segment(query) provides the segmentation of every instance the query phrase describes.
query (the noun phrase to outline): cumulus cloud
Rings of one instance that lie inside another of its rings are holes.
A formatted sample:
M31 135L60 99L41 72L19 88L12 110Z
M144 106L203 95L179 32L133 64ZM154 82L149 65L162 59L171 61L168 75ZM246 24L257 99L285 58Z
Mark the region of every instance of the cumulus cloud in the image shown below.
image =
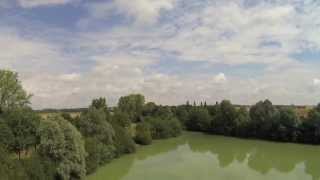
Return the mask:
M313 81L313 85L316 86L320 86L320 79L316 78L314 78Z
M248 8L234 1L227 1L218 5L210 4L206 6L200 11L196 11L192 12L186 11L183 15L176 19L176 26L180 27L174 36L164 43L163 48L173 51L178 52L181 58L194 61L205 60L215 63L236 64L254 63L273 64L289 63L293 60L287 56L297 50L299 42L297 39L302 31L296 28L295 20L296 12L291 4L285 5L269 5L263 4ZM261 46L267 42L275 42L278 46Z
M115 55L101 54L98 56L94 56L90 57L90 61L96 62L95 63L94 67L85 73L72 73L52 72L47 73L43 72L41 76L34 74L24 79L23 83L26 89L34 94L32 101L35 108L55 107L57 108L66 106L71 107L75 107L87 106L92 98L103 96L108 97L111 105L116 104L115 99L122 95L131 93L132 92L142 92L142 89L145 77L144 68L154 60L145 57L122 54Z
M12 68L16 70L20 70L26 68L33 68L28 71L34 71L39 70L45 66L50 67L50 66L54 68L54 64L60 63L58 62L65 60L65 58L59 47L52 44L41 38L27 38L23 36L19 33L13 28L0 28L0 46L1 50L0 57L0 66L6 68Z
M213 81L214 79L214 82L219 84L224 83L228 80L227 79L224 73L219 73L218 75L214 76Z
M310 77L320 77L317 64L313 62L306 63L297 61L291 54L312 50L317 51L320 46L317 24L320 10L318 5L308 2L300 4L296 1L256 1L248 6L248 1L228 0L205 1L183 0L115 0L102 3L87 3L90 14L87 20L93 23L98 19L104 22L98 32L90 26L87 30L67 34L63 31L57 33L59 37L64 37L64 40L48 41L48 37L32 32L27 36L17 32L17 30L0 28L0 67L10 68L18 71L27 90L34 95L32 102L35 108L60 107L83 107L88 105L92 98L103 96L108 98L109 104L114 105L119 97L131 93L143 93L150 100L163 104L177 104L184 103L188 100L206 100L211 103L225 99L229 99L236 103L251 104L262 99L269 98L277 104L315 104L320 93L315 86L320 86L320 80L316 78L310 80ZM54 0L32 1L20 0L22 7L32 7L62 4L72 2L67 0ZM174 64L182 69L191 65L196 67L180 72L168 72L158 69L171 69ZM125 24L108 24L114 15L121 20L125 16ZM210 67L203 71L197 70L197 65L202 63ZM217 71L222 73L212 74Z
M46 6L57 5L61 5L73 2L76 0L18 0L19 5L24 8L32 8L40 6Z
M165 11L172 10L174 7L176 0L115 0L111 2L99 3L92 4L88 6L89 11L93 17L98 18L102 18L109 17L113 13L119 14L135 20L138 24L152 24L156 22L160 16L161 11Z
M100 47L103 45L107 48L128 48L125 50L140 49L147 51L157 49L161 52L173 53L180 59L187 61L207 61L211 63L232 65L251 64L263 64L277 68L285 66L290 66L297 62L291 55L306 48L306 44L316 44L317 37L311 38L304 33L308 30L310 35L317 33L314 23L305 17L314 16L314 13L307 15L298 11L295 3L283 3L277 2L271 3L263 2L251 7L248 7L239 1L232 0L228 1L217 1L216 3L204 1L196 3L188 0L186 4L178 0L175 4L175 10L166 15L170 21L166 21L146 29L133 27L116 27L109 31L91 36L93 42L97 43ZM110 15L111 9L118 9L110 6L110 3L106 3L108 8L99 5L95 5L96 16L100 16L106 12ZM152 17L151 20L160 15L145 15L143 10L131 11L142 15L133 15L136 17ZM135 6L130 3L123 3L129 6L135 10ZM147 4L151 2L145 0L138 3ZM126 9L123 4L119 2L119 6ZM306 9L311 5L306 4ZM162 7L158 5L155 7Z

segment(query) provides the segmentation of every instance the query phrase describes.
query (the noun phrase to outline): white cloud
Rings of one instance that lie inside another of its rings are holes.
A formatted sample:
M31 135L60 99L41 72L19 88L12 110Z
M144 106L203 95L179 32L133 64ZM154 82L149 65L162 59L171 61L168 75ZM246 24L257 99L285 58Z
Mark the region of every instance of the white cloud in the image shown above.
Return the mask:
M218 0L214 2L206 1L187 1L183 3L177 2L173 11L169 15L170 20L147 28L136 26L118 26L98 33L94 32L83 34L83 39L78 43L89 49L103 51L107 50L111 53L124 52L130 54L147 54L155 58L164 57L169 54L178 59L180 63L187 61L206 61L212 65L221 64L237 69L240 65L247 68L243 77L224 76L223 72L213 77L205 72L201 73L190 73L187 77L175 75L154 74L149 78L144 75L144 80L140 88L145 94L162 103L182 103L189 99L207 99L211 102L227 98L239 103L252 104L259 100L268 98L279 104L312 104L320 100L314 99L320 94L310 86L310 77L318 77L318 70L294 59L291 55L304 51L309 43L316 47L317 37L312 38L305 35L306 30L311 31L307 34L318 34L315 25L316 19L312 20L306 17L315 17L316 11L301 12L301 8L308 9L310 5L306 4L307 8L300 6L291 1L260 1L251 7L246 7L241 1L233 0Z
M64 74L60 76L61 81L62 80L69 81L73 81L79 79L81 75L77 73L73 73L69 74Z
M48 41L46 36L41 36L33 32L26 36L11 29L7 30L0 29L0 67L10 68L19 71L24 85L28 91L34 94L32 101L34 107L38 108L57 107L84 107L95 97L104 96L108 98L110 104L115 104L118 97L131 93L144 93L148 99L163 104L175 104L184 103L188 100L206 100L209 104L226 98L240 104L251 104L262 99L269 98L277 104L313 104L320 100L320 93L314 86L320 84L320 80L316 78L311 83L310 77L320 77L319 71L314 63L307 65L292 58L291 54L301 52L305 49L317 49L320 45L317 24L318 11L307 11L300 13L295 4L282 1L268 1L247 7L237 0L197 1L185 0L184 2L177 0L116 0L111 3L99 3L89 6L92 18L100 18L109 26L107 18L114 13L121 14L137 23L134 27L131 23L102 28L97 33L91 27L81 33L72 32L72 36L57 33L60 37L64 37L68 43L54 41L54 43ZM212 71L186 71L180 74L175 72L169 74L158 69L154 66L165 66L160 69L171 70L171 63L159 63L162 59L178 61L178 64L190 66L189 61L200 61L215 68L223 65L222 71L228 72L228 77L223 73L212 75ZM28 3L23 7L35 7L39 5L51 5L67 3L72 1L24 1ZM167 21L157 21L165 14ZM138 26L142 24L147 24L150 26ZM313 8L318 10L318 5Z
M33 69L28 71L37 71L44 68L44 66L49 66L56 67L52 64L65 60L65 58L59 47L52 44L41 38L28 38L24 37L18 33L15 29L10 28L6 29L2 28L4 29L0 29L0 47L1 51L0 56L0 66L6 68L13 68L17 70L21 70L21 68L31 68Z
M105 3L97 3L89 5L89 11L93 17L98 18L102 18L109 17L112 12L119 14L124 15L135 20L138 24L152 24L156 22L160 16L162 10L173 10L176 0L114 0L113 2Z
M298 47L298 43L297 38L300 34L300 30L296 28L295 19L296 13L294 9L291 5L261 5L250 8L245 8L239 4L228 1L217 5L209 5L205 7L200 11L186 11L186 13L176 19L176 23L179 28L177 34L163 43L163 48L173 51L178 52L181 58L194 61L201 60L209 61L214 63L235 64L245 64L249 63L268 64L274 64L289 63L293 60L287 56L296 51ZM260 46L267 42L273 42L279 45L277 47L271 46Z
M305 30L308 26L301 28L299 19L300 15L293 4L278 3L262 3L250 8L245 7L237 1L217 1L220 3L199 2L194 10L194 3L181 3L181 1L176 2L175 9L177 11L172 11L170 21L155 25L147 29L127 26L120 27L116 27L104 33L90 33L91 45L101 48L116 49L125 47L127 51L142 49L141 51L147 51L151 49L156 49L162 52L173 53L182 60L189 61L206 61L213 63L234 65L245 64L264 64L270 66L287 66L296 63L291 54L301 51L302 47L302 42L306 42L306 38L302 38ZM107 9L103 6L95 5L103 10L92 11L102 14L110 8L110 3ZM133 15L136 17L156 17L160 15L153 16L145 15L144 11L136 10L143 15ZM119 6L125 9L130 7L134 9L135 5L128 3L128 7L124 8L121 2ZM150 1L140 1L145 3ZM151 53L158 53L154 51Z
M214 79L214 82L219 84L224 83L228 80L227 79L224 73L219 73L218 75L214 76L213 81Z
M85 73L74 73L66 74L62 72L54 72L50 73L42 72L40 76L36 74L32 74L31 76L24 78L23 82L26 89L34 95L32 99L33 106L36 108L57 107L55 108L64 107L85 107L94 98L102 96L108 97L110 101L109 104L115 105L115 98L134 92L138 93L143 92L143 84L146 76L144 73L144 68L154 61L153 59L146 57L121 54L116 55L102 54L100 55L90 57L90 61L96 62L95 63L94 67Z
M26 8L31 8L41 6L46 6L57 5L61 5L73 2L74 1L76 0L18 0L18 4L19 3L21 7Z
M48 73L42 72L40 76L36 73L31 76L23 78L23 82L27 90L35 95L32 100L34 108L61 107L85 107L90 103L91 99L102 96L107 97L109 105L115 105L119 97L125 95L132 93L141 93L145 95L148 100L163 104L179 104L184 103L188 100L206 100L209 104L224 99L231 99L234 103L249 104L253 104L259 100L268 98L277 104L313 104L318 101L315 97L319 97L319 92L307 89L309 85L308 80L310 76L316 76L316 72L309 71L305 69L292 69L280 71L281 73L277 70L266 75L253 77L248 79L239 77L230 76L226 77L225 73L219 73L213 77L209 75L198 76L170 75L148 70L149 66L155 64L158 60L151 57L138 55L120 54L116 55L104 54L90 58L97 63L90 71L80 74Z
M313 85L316 86L320 86L320 79L316 78L314 78L313 81Z

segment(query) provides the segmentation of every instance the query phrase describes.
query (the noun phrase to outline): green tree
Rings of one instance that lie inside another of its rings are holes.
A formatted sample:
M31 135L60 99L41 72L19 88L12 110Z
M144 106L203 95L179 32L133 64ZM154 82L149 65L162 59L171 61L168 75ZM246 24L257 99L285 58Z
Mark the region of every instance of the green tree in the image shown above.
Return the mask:
M214 105L210 105L206 107L209 113L212 117L214 117L218 111L219 107L219 104L217 103Z
M186 127L188 130L195 131L207 131L210 125L211 119L212 118L209 113L207 109L206 108L198 107L193 107L190 112L189 114L189 118L186 122Z
M102 109L97 109L93 107L90 107L87 112L82 113L79 120L75 123L77 127L84 137L93 137L97 139L104 144L108 145L112 145L113 143L113 139L115 134L114 130L112 126L107 120L105 111Z
M175 111L176 116L184 126L189 119L189 113L186 106L179 106L178 108L177 106L176 113Z
M101 142L94 138L86 138L85 141L85 148L87 153L86 160L86 170L88 174L93 173L102 163L103 165L102 158L102 154L104 146Z
M25 159L23 159L22 164L23 167L27 177L31 180L54 180L55 174L55 166L49 161L40 157L35 151L31 156Z
M238 136L243 137L245 137L249 134L247 134L250 121L250 116L248 111L245 107L241 107L237 112L235 123L235 135Z
M129 133L128 129L118 125L113 125L113 127L115 131L114 145L116 150L116 155L119 156L123 154L130 153L132 153L136 151L136 147L134 142L132 138L130 133Z
M6 112L4 116L7 124L11 131L13 136L13 140L12 140L10 145L10 149L18 154L20 160L20 155L22 151L28 151L31 146L35 146L38 142L37 141L37 130L39 125L40 119L40 118L31 108L25 107L23 108L17 108Z
M231 103L231 102L227 100L223 100L219 105L216 113L211 124L211 131L212 129L214 133L226 135L233 135L236 129L237 124L236 119L237 121L237 112L235 108Z
M262 138L270 138L270 130L271 130L275 120L276 122L279 118L279 113L278 111L272 104L269 100L264 100L266 101L261 101L251 107L250 111L250 115L251 121L250 125L252 136Z
M50 120L42 120L40 124L39 131L40 137L41 137L38 151L42 157L45 157L50 159L54 161L52 162L57 162L62 161L64 154L64 147L66 142L65 142L63 130L62 130L57 122Z
M108 108L106 99L102 97L95 99L93 99L91 105L89 106L89 110L90 108L93 109L93 108L99 110L104 111L105 116L106 120L111 121L111 120L110 116L111 118L110 112Z
M11 167L14 167L14 164L9 154L5 148L3 148L0 144L0 171L1 179L5 180L9 180L12 179L12 178L15 173L15 169Z
M73 125L59 116L53 116L45 120L41 121L40 128L40 132L41 137L40 141L39 150L40 155L44 158L47 158L54 162L56 166L56 174L59 178L64 180L77 179L83 179L86 173L85 162L85 158L86 154L83 140L81 135Z
M7 150L9 150L10 146L12 145L14 141L14 137L10 128L7 124L5 120L1 119L0 120L0 146L2 146Z
M278 123L276 123L277 130L277 135L276 139L284 141L295 141L297 140L298 132L297 130L300 122L299 118L296 112L293 108L280 108L279 113L280 113L280 117Z
M159 105L161 106L157 106L155 112L150 116L158 117L162 119L166 119L170 118L174 116L174 114L169 106L163 106Z
M145 101L145 97L143 95L137 94L130 94L132 95L125 96L120 98L118 103L118 107L122 112L126 112L129 116L129 117L132 122L136 122L140 120L140 117L142 114L143 109Z
M176 118L172 116L173 117L168 117L164 119L163 119L159 117L149 117L145 118L145 122L149 123L151 128L151 131L152 139L164 139L172 137L175 137L181 134L182 130L182 128L181 124Z
M87 111L82 113L80 117L75 123L76 126L85 138L86 138L85 143L86 150L88 154L86 158L86 162L88 165L87 169L88 173L93 172L98 166L106 163L111 161L115 156L116 151L114 143L115 143L115 133L114 129L111 124L107 120L107 116L105 110L102 108L96 109L93 105Z
M105 98L99 97L101 98L95 99L92 101L91 107L93 107L97 109L107 109L107 103Z
M64 112L62 114L61 112L61 117L65 118L64 119L69 121L70 122L74 121L73 120L72 115L71 117L70 113Z
M26 105L30 103L29 102L31 95L28 95L24 89L23 88L20 81L18 79L18 74L14 72L6 70L0 70L0 113L7 110L17 107L21 107Z
M87 153L86 160L86 169L88 174L92 173L101 165L103 165L110 162L115 156L115 149L113 146L104 144L95 138L86 138L85 141L85 148Z
M125 112L121 111L118 109L116 109L113 114L112 119L112 124L116 124L125 128L129 128L131 124L129 115Z
M149 124L144 122L140 122L142 123L138 123L136 127L136 134L135 139L136 143L143 145L148 145L152 143L152 137L151 132L150 128L151 129Z
M318 106L309 112L307 120L304 121L299 127L301 134L299 138L300 142L306 143L319 144L320 142L320 110L318 107L320 106Z
M86 176L85 159L86 154L85 149L84 142L80 133L72 124L68 122L64 119L60 117L55 117L56 120L59 124L61 129L63 130L65 142L65 147L64 160L58 169L58 173L59 171L65 178L63 179L82 179Z
M145 116L150 116L154 115L154 114L157 110L157 105L153 102L149 102L144 105L142 115Z

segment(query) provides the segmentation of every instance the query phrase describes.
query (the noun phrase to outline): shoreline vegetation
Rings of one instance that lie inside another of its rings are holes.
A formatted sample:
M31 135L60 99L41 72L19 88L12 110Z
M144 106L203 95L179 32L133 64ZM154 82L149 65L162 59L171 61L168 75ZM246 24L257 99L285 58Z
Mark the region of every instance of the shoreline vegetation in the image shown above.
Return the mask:
M261 101L250 107L233 105L230 101L224 100L214 105L209 105L205 102L181 105L177 106L166 106L158 105L152 102L145 102L144 96L139 94L133 94L121 97L116 107L108 108L106 98L94 99L88 108L80 108L81 112L75 110L71 113L67 110L57 112L53 110L42 117L41 112L32 110L30 103L31 96L23 88L16 72L5 70L0 70L0 174L3 180L72 180L83 179L89 174L93 173L101 166L125 154L134 153L138 144L143 145L152 144L152 140L163 139L180 136L183 130L203 132L212 134L236 137L308 144L320 144L320 104L310 109L308 113L301 116L294 106L274 106L269 100Z

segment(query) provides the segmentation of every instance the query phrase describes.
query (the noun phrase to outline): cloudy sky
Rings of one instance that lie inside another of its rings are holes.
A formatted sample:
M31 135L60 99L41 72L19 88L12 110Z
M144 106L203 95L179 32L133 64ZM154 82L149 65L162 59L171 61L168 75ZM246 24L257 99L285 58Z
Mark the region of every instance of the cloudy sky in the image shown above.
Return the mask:
M251 104L267 97L276 104L315 104L320 102L320 2L316 0L0 0L0 69L10 69L18 72L25 88L29 92L33 94L32 103L34 108L63 108L87 106L92 98L105 96L111 105L115 104L120 96L132 93L143 93L149 101L154 101L160 104L180 104L190 100L213 102L223 99L229 99L238 104Z

